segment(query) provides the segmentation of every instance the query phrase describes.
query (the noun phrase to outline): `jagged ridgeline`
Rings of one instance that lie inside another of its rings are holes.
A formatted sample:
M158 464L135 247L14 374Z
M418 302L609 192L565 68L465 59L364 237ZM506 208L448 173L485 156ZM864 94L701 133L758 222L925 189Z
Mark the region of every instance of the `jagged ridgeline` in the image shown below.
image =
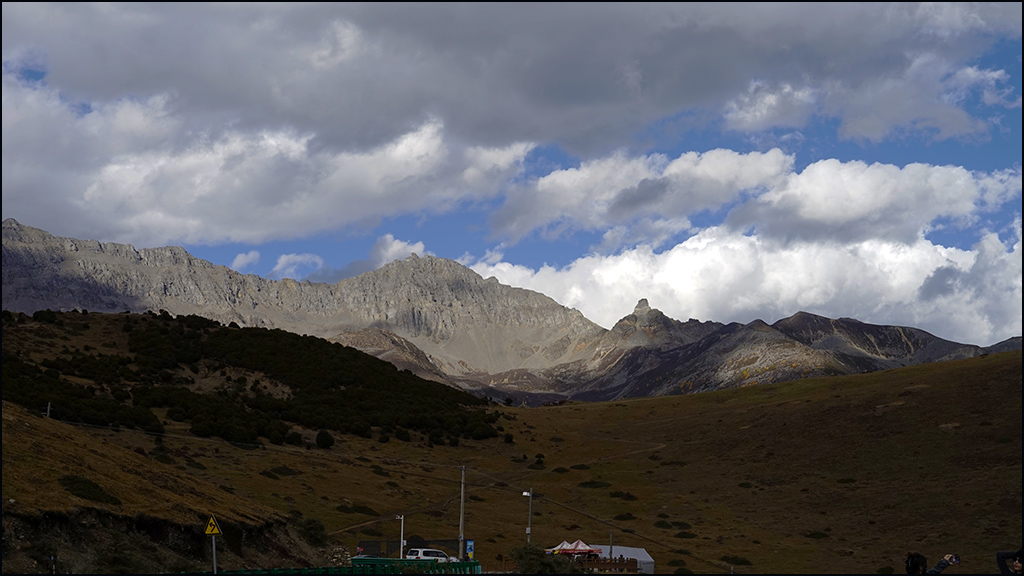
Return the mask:
M355 349L314 337L277 330L228 326L194 315L173 317L167 312L118 315L41 311L30 317L3 311L3 398L35 410L51 405L51 415L59 419L96 425L138 428L161 434L164 428L154 409L166 409L166 418L189 423L191 432L202 437L216 436L232 442L253 443L262 438L274 444L303 444L304 436L292 426L391 440L409 441L411 431L424 435L432 443L457 443L459 437L483 440L499 435L493 426L501 414L488 410L489 402L444 384L428 381Z

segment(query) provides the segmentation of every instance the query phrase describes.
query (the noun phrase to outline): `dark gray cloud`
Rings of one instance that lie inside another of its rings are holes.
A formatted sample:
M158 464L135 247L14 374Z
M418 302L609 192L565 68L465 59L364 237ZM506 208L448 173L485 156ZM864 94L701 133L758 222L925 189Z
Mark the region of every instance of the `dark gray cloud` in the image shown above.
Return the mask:
M695 107L719 108L722 102L748 94L752 79L761 78L770 86L805 86L822 90L821 109L841 117L850 135L874 137L886 128L863 124L865 106L901 106L934 100L936 88L914 78L915 55L925 55L952 68L978 55L997 34L1020 35L1020 4L957 8L966 14L945 14L907 5L534 5L395 5L374 3L287 6L144 4L4 5L3 46L5 62L20 51L43 55L50 83L72 97L97 101L168 93L186 122L206 129L215 124L248 130L282 126L316 134L317 141L337 149L360 149L388 142L434 116L441 119L456 140L495 147L517 141L558 142L579 153L606 151L649 122ZM923 119L953 133L972 128L942 118L949 106ZM876 94L879 79L895 87L885 96ZM906 120L881 110L885 125Z
M933 301L941 297L947 297L956 293L958 286L967 274L951 265L937 268L923 281L918 291L919 298L924 301Z
M630 217L638 211L642 211L653 204L658 204L669 191L671 183L667 178L658 178L654 179L644 178L638 183L619 192L612 202L608 209L609 215L614 221L621 221Z

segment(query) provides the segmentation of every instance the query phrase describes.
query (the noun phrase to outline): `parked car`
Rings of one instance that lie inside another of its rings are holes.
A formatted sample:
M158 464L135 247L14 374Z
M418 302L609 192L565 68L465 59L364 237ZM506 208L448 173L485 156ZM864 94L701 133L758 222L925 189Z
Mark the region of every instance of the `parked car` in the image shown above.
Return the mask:
M432 560L438 563L458 562L458 558L450 556L442 550L426 548L412 548L407 551L405 558L411 560Z

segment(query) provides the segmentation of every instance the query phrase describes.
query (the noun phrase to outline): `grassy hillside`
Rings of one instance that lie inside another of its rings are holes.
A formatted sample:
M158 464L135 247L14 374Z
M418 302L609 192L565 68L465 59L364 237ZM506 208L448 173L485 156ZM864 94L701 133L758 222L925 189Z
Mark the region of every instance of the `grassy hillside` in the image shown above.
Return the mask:
M399 538L398 514L405 514L406 537L455 538L458 533L459 466L467 466L466 537L476 540L477 555L487 569L525 540L527 501L520 492L534 489L533 543L550 546L568 538L607 544L647 547L663 572L858 572L901 568L901 557L913 549L934 560L951 551L964 557L959 572L994 572L993 551L1021 546L1021 353L1010 353L848 377L758 386L717 393L538 408L490 408L449 400L441 404L488 415L498 438L474 438L457 420L432 438L436 421L420 428L380 421L363 436L335 428L337 444L326 450L314 446L315 428L281 416L280 420L303 439L299 446L258 437L259 449L193 433L194 419L169 417L174 406L148 404L162 435L147 434L145 424L112 428L73 426L39 418L39 405L28 410L3 403L4 570L34 570L37 546L10 534L9 525L25 531L50 517L66 524L88 512L98 518L159 518L184 526L211 512L240 526L267 526L261 541L290 542L285 551L269 544L245 546L221 559L222 568L286 566L319 559L334 545L355 546L359 539ZM169 321L149 316L127 332L125 315L73 314L56 317L64 322L4 322L4 395L7 399L9 356L41 371L58 370L60 379L96 389L94 396L115 400L118 387L138 398L142 388L176 387L252 413L253 384L266 398L294 399L306 384L292 382L270 361L257 365L203 356L195 373L181 361L152 383L120 379L116 384L43 366L45 361L90 352L126 357L133 332ZM157 543L149 557L202 564L206 547L177 548L136 529L137 538ZM60 480L67 475L89 479L121 503L75 497ZM300 532L315 519L324 524L332 542L317 552ZM82 566L95 566L103 547L79 546ZM105 534L102 520L91 520L96 534ZM408 431L409 441L395 439L398 428ZM402 404L392 415L398 419L410 404ZM143 373L137 362L125 367Z

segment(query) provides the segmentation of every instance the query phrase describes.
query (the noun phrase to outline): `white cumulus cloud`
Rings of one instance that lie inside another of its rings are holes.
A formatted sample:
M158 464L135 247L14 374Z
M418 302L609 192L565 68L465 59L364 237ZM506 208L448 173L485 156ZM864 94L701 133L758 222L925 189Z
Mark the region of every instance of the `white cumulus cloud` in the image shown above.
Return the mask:
M491 222L498 234L516 240L537 229L556 234L565 230L598 230L645 220L652 234L645 234L642 226L632 229L633 239L640 241L666 237L689 228L688 216L701 210L716 209L738 199L742 193L772 184L790 169L793 159L777 149L742 154L729 150L717 149L702 153L688 152L671 159L661 154L630 156L622 152L582 163L579 167L553 171L524 186L508 191L505 204L492 216Z
M747 93L738 97L727 103L724 114L727 127L737 130L750 131L758 131L776 127L803 127L811 114L815 112L817 97L814 88L796 88L786 82L777 87L771 87L760 81L752 81Z
M318 270L324 266L324 261L319 255L308 253L281 254L270 273L270 277L278 279L287 278L298 279Z
M230 268L240 272L258 263L260 259L260 253L256 249L251 251L237 254L233 260Z
M370 250L370 262L374 269L378 268L392 261L403 259L413 254L422 255L433 254L425 250L424 242L419 242L411 243L396 239L392 234L385 234L377 239Z
M564 268L544 267L536 269L504 262L479 262L470 266L484 277L494 276L502 282L543 292L564 305L576 308L606 328L630 312L637 299L647 297L652 305L674 318L748 322L758 318L772 322L801 310L832 317L854 317L867 322L920 327L941 337L985 346L1021 333L1021 271L1020 220L1005 241L994 234L987 235L971 250L950 249L921 239L909 244L890 240L865 239L842 243L778 242L720 227L710 228L660 253L645 245L613 255L594 255L580 258Z
M949 218L963 225L971 224L979 214L1021 195L1021 172L1019 167L991 173L971 172L961 167L910 164L901 168L890 164L868 164L859 161L843 162L831 159L813 163L799 173L794 172L779 180L777 185L734 210L726 221L740 228L752 227L769 237L857 241L874 238L912 242L930 229L936 219Z

